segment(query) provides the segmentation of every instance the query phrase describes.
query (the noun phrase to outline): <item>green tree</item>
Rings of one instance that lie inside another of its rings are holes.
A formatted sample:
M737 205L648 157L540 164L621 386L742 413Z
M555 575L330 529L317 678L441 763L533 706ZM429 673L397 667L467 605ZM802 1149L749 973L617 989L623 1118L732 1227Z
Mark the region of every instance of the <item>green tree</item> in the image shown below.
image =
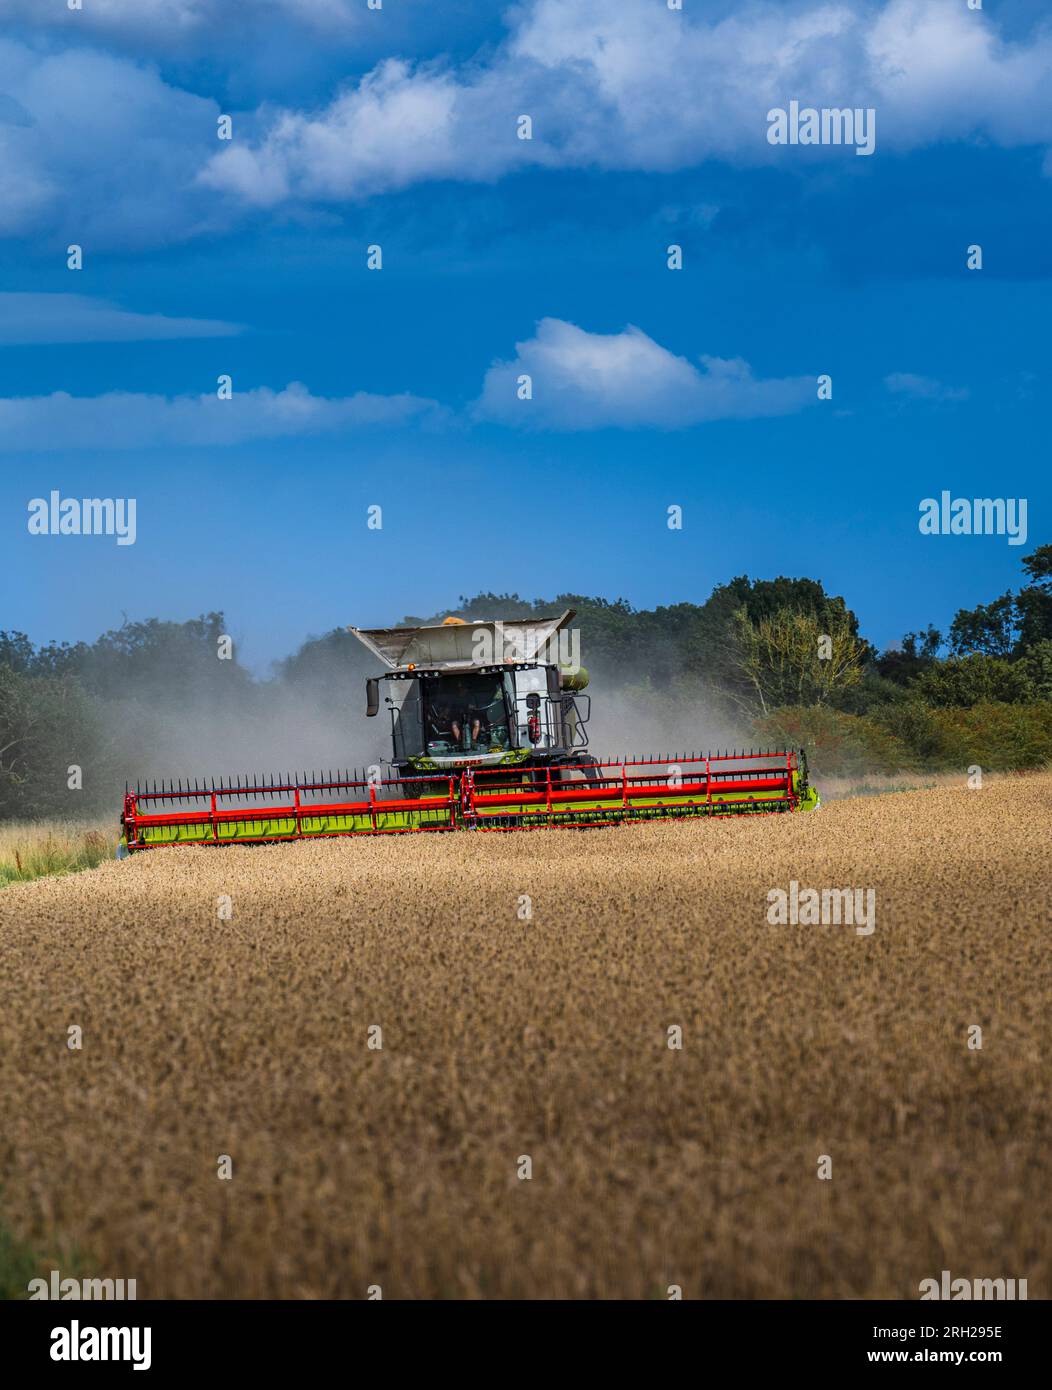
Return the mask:
M0 631L0 667L9 671L26 672L32 669L35 656L35 647L26 634L15 631Z
M1018 612L1015 596L1009 591L987 605L978 605L974 610L959 610L951 624L949 639L954 656L963 656L969 653L981 653L993 656L1008 656L1015 649L1019 633Z
M1052 638L1052 544L1045 544L1021 560L1022 566L1032 582L1015 594L1010 590L988 604L957 612L950 629L950 644L954 655L961 656L973 652L997 656L1021 656L1031 647L1043 640Z
M984 702L1021 703L1035 699L1034 681L1025 663L1009 661L1003 657L977 652L961 657L953 657L923 673L917 679L914 687L918 694L931 705L967 707Z
M92 645L75 651L73 669L89 689L106 698L119 698L132 694L141 701L168 701L194 697L223 699L247 697L252 683L251 675L238 661L235 647L227 658L227 646L220 640L228 636L224 615L217 611L180 623L151 619L140 622L127 622L103 635Z
M1019 664L1024 668L1031 682L1035 699L1052 700L1052 639L1045 638L1037 642L1029 648Z
M881 677L903 686L909 684L915 677L936 663L942 643L942 634L929 623L927 630L920 632L907 632L897 648L888 648L874 663L875 669Z
M731 691L744 709L764 714L781 705L823 705L860 682L868 645L854 635L846 615L837 612L828 632L823 630L823 623L813 614L785 607L752 621L744 607L735 612L730 644L739 677Z
M1026 651L1043 641L1052 639L1052 543L1039 547L1022 561L1023 567L1033 582L1020 591L1016 599L1019 634L1019 650Z
M625 599L610 600L578 594L561 594L552 599L523 600L518 594L481 593L473 597L461 597L459 607L424 618L405 618L406 626L439 621L450 615L469 620L553 615L568 607L576 611L575 625L580 631L585 662L599 684L648 678L656 690L690 689L729 707L751 707L753 698L741 669L735 635L735 614L742 609L751 623L758 624L785 610L814 617L822 632L832 634L845 628L857 639L858 619L841 598L828 595L818 580L781 577L771 580L752 580L742 575L716 588L703 604L685 602L649 610L635 610ZM873 650L863 643L867 659Z
M96 808L95 794L100 785L94 775L98 767L101 742L97 710L76 681L66 676L37 675L0 665L0 815L28 817L78 813ZM76 764L92 778L85 790L72 792L68 785L68 769Z

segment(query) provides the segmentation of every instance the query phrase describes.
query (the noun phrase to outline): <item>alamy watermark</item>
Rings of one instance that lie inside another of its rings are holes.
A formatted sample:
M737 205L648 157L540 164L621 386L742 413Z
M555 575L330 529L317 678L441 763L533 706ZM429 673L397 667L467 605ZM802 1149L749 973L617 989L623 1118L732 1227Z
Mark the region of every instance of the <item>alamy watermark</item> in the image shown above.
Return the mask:
M1008 535L1008 545L1024 545L1027 540L1027 498L952 498L950 490L942 490L939 498L924 498L919 504L920 516L918 526L922 535Z
M27 526L31 535L100 535L115 536L119 545L133 545L136 538L136 498L62 498L58 490L52 490L48 498L33 498L28 503L29 516Z
M858 936L869 936L875 928L876 890L857 888L827 889L801 888L797 881L791 880L788 889L773 888L767 892L768 909L766 916L770 925L854 925Z
M581 652L580 629L564 628L554 633L532 627L505 623L498 620L491 626L480 627L472 636L472 659L476 664L487 665L535 662L542 665L555 665L573 675L581 671Z
M48 1280L41 1277L31 1279L27 1287L30 1301L43 1300L65 1301L72 1300L83 1300L128 1301L136 1299L136 1279L83 1278L69 1277L63 1278L58 1270L52 1268Z
M1028 1299L1026 1279L952 1278L949 1270L943 1270L939 1281L933 1277L922 1279L918 1285L921 1301L938 1300L962 1301L970 1300L1023 1301Z
M854 145L856 156L872 155L876 142L876 113L874 108L825 108L801 107L799 101L791 100L787 108L773 108L767 112L767 142L773 145Z
M51 1332L50 1358L57 1362L131 1361L134 1371L150 1369L152 1362L151 1342L153 1330L149 1327L100 1327L84 1326L77 1320L73 1320L69 1327L54 1327Z

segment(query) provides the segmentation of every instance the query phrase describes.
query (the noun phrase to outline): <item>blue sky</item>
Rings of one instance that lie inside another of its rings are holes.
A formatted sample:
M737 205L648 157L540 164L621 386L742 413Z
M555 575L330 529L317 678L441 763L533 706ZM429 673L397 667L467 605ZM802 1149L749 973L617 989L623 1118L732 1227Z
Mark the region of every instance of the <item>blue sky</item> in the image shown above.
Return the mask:
M845 597L879 645L1018 584L1020 556L1051 538L1047 455L1052 198L1052 27L1036 3L968 8L964 0L762 5L530 0L503 13L478 3L263 0L233 20L218 0L84 0L84 7L0 0L0 517L5 555L0 624L43 640L89 638L127 616L183 618L222 607L245 660L260 670L311 633L433 611L481 589L622 596L639 606L696 600L736 573L812 575ZM919 535L918 503L946 487L956 496L1027 497L1029 540ZM790 102L876 110L876 151L768 144L766 112ZM50 494L136 498L138 539L30 536L26 502ZM68 244L84 246L84 269L66 269ZM816 400L818 374L833 376L833 400ZM234 400L214 399L221 373L233 377ZM515 398L520 372L533 376L533 400ZM665 525L671 503L685 509L681 533ZM983 270L965 268L969 245L983 246ZM683 270L666 268L669 244L683 246ZM369 245L383 246L383 270L366 269ZM232 116L233 140L216 139L220 114ZM532 116L534 139L516 138L520 114ZM383 507L383 530L365 527L372 504Z

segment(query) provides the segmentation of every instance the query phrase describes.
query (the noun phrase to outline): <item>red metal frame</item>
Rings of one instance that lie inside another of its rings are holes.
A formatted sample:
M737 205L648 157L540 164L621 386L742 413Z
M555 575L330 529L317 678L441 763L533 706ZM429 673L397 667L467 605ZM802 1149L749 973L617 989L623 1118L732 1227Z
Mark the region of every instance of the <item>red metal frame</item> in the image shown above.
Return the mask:
M254 843L360 834L402 834L459 828L508 829L527 825L566 828L669 816L735 814L745 806L757 812L795 809L800 799L793 779L800 766L795 752L735 752L712 755L632 759L557 766L532 771L521 767L469 768L457 773L375 779L355 777L252 782L201 786L162 784L160 789L127 791L122 821L130 850L154 847L144 837L148 829L195 825L209 828L211 838L184 842L196 844ZM222 824L268 822L277 819L293 820L293 834L239 835L236 840L220 838ZM369 816L370 829L311 832L302 830L306 817ZM423 825L381 827L379 815L396 810L423 812L429 817ZM219 807L222 800L264 797L283 792L292 794L291 802ZM446 794L404 797L404 788L446 781ZM360 792L354 799L304 802L303 793L337 793ZM194 801L208 803L183 810L149 810L153 804ZM746 792L745 801L721 802L713 797ZM649 805L632 804L643 795ZM666 802L660 794L663 788L671 792Z
M605 801L624 818L629 813L651 815L692 813L695 809L709 813L732 814L743 802L720 803L712 797L732 793L748 793L747 803L794 810L799 801L792 777L799 767L796 755L790 751L783 753L739 753L671 758L653 758L599 762L586 769L570 766L564 770L587 776L587 781L553 789L551 772L565 769L547 769L543 788L503 787L498 791L486 791L485 780L508 779L505 769L478 769L462 781L464 811L474 822L514 814L514 807L543 805L545 814L575 815L575 807ZM713 779L712 764L771 763L775 759L783 760L773 766L725 768ZM649 808L633 807L629 797L643 795L657 803ZM682 770L674 784L669 782L673 766ZM672 793L666 803L659 795L664 787ZM698 777L691 781L687 769L697 769Z
M459 799L455 777L431 777L381 779L380 786L400 789L413 783L433 785L437 781L447 781L447 795L407 798L396 793L385 801L377 800L375 781L364 777L320 781L239 783L233 786L173 788L162 784L161 790L126 791L122 821L130 850L154 847L142 837L146 829L206 824L212 831L211 841L199 840L183 842L189 844L257 843L327 837L344 834L396 834L455 828ZM225 840L218 836L218 826L225 823L264 822L279 819L293 819L297 828L292 835L268 833ZM369 814L373 829L365 831L308 832L301 829L304 817ZM447 814L447 819L416 826L383 828L377 824L377 811L398 808ZM264 796L282 791L294 793L291 804L271 803L220 810L216 800L223 798L239 799L248 796ZM200 807L186 811L144 812L143 803L195 800L209 799L208 809ZM302 792L367 790L366 797L353 800L303 802Z

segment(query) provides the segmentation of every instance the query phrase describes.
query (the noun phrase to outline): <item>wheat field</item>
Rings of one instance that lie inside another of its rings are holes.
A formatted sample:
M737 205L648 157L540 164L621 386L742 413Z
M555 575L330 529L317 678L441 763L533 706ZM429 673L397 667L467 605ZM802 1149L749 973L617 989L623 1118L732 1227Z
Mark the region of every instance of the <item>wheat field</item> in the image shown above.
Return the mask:
M955 1275L1028 1278L1031 1298L1048 1297L1052 1270L1050 1126L1052 775L1038 773L972 791L962 785L833 802L812 815L669 823L590 831L396 836L247 848L173 848L0 890L0 1219L39 1251L74 1250L89 1274L137 1279L139 1297L362 1297L379 1285L385 1298L663 1298L677 1285L685 1298L917 1298L919 1281L949 1268ZM768 892L791 885L874 890L875 928L769 923Z

